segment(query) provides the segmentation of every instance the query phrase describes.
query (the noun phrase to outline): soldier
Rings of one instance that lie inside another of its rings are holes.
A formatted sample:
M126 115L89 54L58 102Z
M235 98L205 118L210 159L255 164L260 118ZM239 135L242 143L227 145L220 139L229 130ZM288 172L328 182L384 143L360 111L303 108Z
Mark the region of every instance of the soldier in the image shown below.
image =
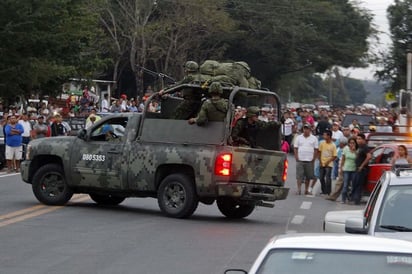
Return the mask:
M226 117L229 106L228 100L221 98L223 91L221 84L217 82L213 82L209 88L209 93L211 98L207 100L203 103L199 112L196 118L190 118L188 121L190 125L195 123L199 126L205 125L209 121L213 122L214 121L223 121Z
M184 66L184 71L185 75L183 79L180 81L176 83L178 84L189 83L194 81L195 80L195 76L198 74L199 68L199 64L194 61L187 61Z
M256 149L257 145L256 141L258 131L262 129L273 127L279 130L281 125L280 121L263 122L258 120L258 117L260 110L257 106L252 106L247 109L246 118L239 119L234 127L232 131L231 137L234 145L243 146L249 146Z
M177 106L174 114L172 118L173 119L182 120L186 120L190 118L195 116L198 112L200 107L201 107L201 96L194 93L193 89L190 88L186 88L182 90L182 95L184 100Z

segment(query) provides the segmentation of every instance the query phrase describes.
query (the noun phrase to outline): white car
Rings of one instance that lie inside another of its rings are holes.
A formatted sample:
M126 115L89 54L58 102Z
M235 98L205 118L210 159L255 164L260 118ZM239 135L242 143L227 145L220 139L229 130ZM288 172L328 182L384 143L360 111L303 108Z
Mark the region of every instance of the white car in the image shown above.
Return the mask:
M329 211L325 216L324 223L324 232L341 233L370 234L370 235L387 237L400 238L408 240L412 240L412 169L404 168L400 168L393 171L386 171L381 177L368 200L366 207L362 210Z
M280 236L274 237L266 246L255 261L249 272L241 269L229 269L224 272L226 274L244 273L255 274L285 274L294 273L317 274L327 274L332 273L337 274L356 273L391 274L412 273L412 242L394 239L372 237L368 235L326 234L289 234Z

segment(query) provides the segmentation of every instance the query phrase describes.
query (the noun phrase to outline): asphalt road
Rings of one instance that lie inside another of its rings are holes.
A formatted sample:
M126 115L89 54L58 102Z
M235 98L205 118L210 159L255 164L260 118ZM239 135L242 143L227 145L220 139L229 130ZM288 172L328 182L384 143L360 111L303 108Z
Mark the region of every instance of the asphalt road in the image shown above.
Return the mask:
M291 188L288 200L276 202L275 208L258 208L247 218L240 220L228 220L220 213L215 205L208 206L201 204L192 217L184 220L168 218L162 215L155 199L149 198L128 199L119 206L113 207L98 206L85 195L75 195L67 206L61 207L44 206L37 201L31 191L31 186L22 182L19 174L0 173L0 273L5 274L94 273L109 274L116 273L187 274L191 273L210 274L218 274L229 268L249 268L267 241L274 235L298 232L321 232L323 216L327 210L354 208L361 208L327 201L323 197L295 196L295 161L289 156L290 161L287 185Z

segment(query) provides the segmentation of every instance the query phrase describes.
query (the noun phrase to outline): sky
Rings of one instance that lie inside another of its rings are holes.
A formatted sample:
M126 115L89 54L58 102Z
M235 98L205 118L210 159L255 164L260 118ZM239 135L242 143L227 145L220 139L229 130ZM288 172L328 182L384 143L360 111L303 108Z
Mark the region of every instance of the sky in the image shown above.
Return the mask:
M376 47L384 48L388 48L391 42L388 21L386 15L386 10L389 5L394 3L394 0L360 0L360 5L363 7L368 9L374 16L373 23L375 26L381 33L378 37L382 40L380 45L374 45L371 47L378 48ZM348 73L350 77L358 79L365 80L363 79L373 80L373 74L377 67L370 66L369 68L361 69L347 69L343 70L344 75Z

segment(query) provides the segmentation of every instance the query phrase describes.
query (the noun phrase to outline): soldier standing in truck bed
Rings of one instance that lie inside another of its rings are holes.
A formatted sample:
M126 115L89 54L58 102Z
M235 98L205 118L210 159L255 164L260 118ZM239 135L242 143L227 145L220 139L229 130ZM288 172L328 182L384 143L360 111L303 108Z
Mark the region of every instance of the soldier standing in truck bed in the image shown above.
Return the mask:
M238 146L249 146L253 148L257 148L257 135L259 130L272 127L279 130L281 125L282 124L278 121L265 122L259 120L258 117L260 111L259 107L255 106L250 106L252 107L248 107L246 114L246 118L239 119L234 127L232 131L231 137L233 145Z
M221 84L218 82L213 82L209 88L209 93L211 98L207 100L203 103L201 108L196 118L190 118L188 122L192 124L196 123L199 126L205 125L207 122L222 121L226 118L229 106L228 100L221 98L223 91Z

